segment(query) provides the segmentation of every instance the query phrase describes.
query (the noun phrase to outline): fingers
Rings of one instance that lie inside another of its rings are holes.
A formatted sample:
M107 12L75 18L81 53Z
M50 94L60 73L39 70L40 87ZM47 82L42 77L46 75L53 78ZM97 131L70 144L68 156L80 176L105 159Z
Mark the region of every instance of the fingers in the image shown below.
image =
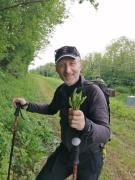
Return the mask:
M84 120L82 121L77 121L72 119L69 123L69 125L70 127L80 131L84 129L85 125L85 121Z
M13 107L16 108L17 97L13 99L12 104Z
M69 115L72 116L78 116L82 115L83 112L79 110L74 110L70 108L68 112Z
M72 119L71 121L70 119L69 125L70 123L70 127L77 129L78 127L78 122L77 121Z
M77 120L78 122L78 118L79 119L83 116L83 112L79 110L77 110L69 109L68 116L69 121L71 121L71 120L76 122Z
M82 111L78 110L69 109L68 115L69 125L69 126L78 130L82 130L84 128L85 124L85 120L84 115Z
M25 105L27 103L25 99L23 98L15 97L12 102L13 107L16 108L17 107L16 104L17 102L21 104L21 106Z

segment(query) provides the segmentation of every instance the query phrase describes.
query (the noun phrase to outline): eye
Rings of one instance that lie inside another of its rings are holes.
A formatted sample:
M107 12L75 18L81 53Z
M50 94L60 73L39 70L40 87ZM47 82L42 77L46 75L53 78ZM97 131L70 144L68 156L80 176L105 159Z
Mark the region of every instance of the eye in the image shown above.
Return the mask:
M77 63L75 61L71 61L70 64L71 65L75 65Z
M62 68L64 67L64 63L63 62L59 62L57 65L57 67Z

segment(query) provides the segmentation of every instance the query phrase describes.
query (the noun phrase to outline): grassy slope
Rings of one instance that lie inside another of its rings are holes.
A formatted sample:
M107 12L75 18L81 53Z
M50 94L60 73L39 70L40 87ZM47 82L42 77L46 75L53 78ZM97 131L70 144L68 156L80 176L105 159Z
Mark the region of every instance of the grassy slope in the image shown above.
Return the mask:
M128 94L123 95L123 97L121 100L121 93L119 96L119 93L116 97L111 99L111 107L112 115L111 120L112 138L111 142L108 143L107 148L107 156L105 160L105 164L102 175L100 179L103 180L134 180L135 178L135 132L135 109L130 107L127 107L125 101L126 103L126 98Z
M27 101L43 103L45 102L49 102L56 88L60 83L60 81L52 78L51 79L42 77L37 75L28 74L24 76L17 79L11 76L0 71L0 179L6 179L6 177L8 166L9 154L11 146L12 133L11 131L14 119L14 108L12 108L12 99L15 97L25 97ZM34 174L40 170L43 162L44 162L44 158L49 152L53 151L55 147L58 140L54 131L49 122L57 127L57 121L53 121L58 116L56 115L52 117L50 116L45 116L26 112L22 111L25 121L20 116L16 138L17 146L14 150L14 157L13 161L14 167L16 174L21 174L21 177L16 177L17 180L24 180L28 179L30 180L35 179ZM29 174L24 171L29 168ZM43 161L38 162L38 161L43 159ZM27 160L28 156L30 158ZM21 172L19 172L21 168Z
M105 159L105 163L100 180L131 180L135 179L135 149L134 151L135 143L135 113L133 108L133 110L123 105L124 104L116 101L117 97L111 100L112 113L113 113L111 121L112 133L112 140L108 143L107 147L107 155ZM28 101L37 102L49 102L49 101L53 95L53 93L57 86L59 85L60 81L55 79L42 77L41 76L29 74L19 79L16 79L1 72L0 75L0 85L1 83L0 90L0 125L1 127L4 123L4 127L7 127L6 131L0 133L0 138L4 137L9 139L8 141L4 141L4 139L2 139L5 144L7 153L7 155L10 149L11 135L10 130L12 126L14 109L11 106L11 102L13 97L18 96L25 97ZM50 130L52 134L59 136L59 127L58 122L54 120L58 116L45 116L29 113L23 113L29 124L30 121L35 122L39 119L45 120L48 124L54 131ZM54 147L51 143L46 150L49 152L53 150ZM5 166L7 166L8 157L7 159L6 156L2 163L5 163ZM38 164L40 170L41 163ZM49 141L53 139L48 139Z

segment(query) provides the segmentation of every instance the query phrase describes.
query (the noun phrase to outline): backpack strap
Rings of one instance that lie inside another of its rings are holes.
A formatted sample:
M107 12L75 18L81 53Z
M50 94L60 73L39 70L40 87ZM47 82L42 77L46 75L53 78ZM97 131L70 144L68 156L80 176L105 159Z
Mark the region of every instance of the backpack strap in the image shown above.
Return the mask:
M98 81L93 81L85 80L83 84L84 85L89 87L89 86L93 85L97 85L102 91L105 97L108 109L109 119L109 125L110 123L110 105L109 94L107 90L108 89L106 84L97 82Z

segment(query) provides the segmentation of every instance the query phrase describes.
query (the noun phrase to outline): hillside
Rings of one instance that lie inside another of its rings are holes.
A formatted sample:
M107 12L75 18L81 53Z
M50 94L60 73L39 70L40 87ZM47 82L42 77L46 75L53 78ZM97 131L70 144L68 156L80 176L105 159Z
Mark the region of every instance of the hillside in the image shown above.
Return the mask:
M56 145L59 141L57 136L59 132L55 133L54 129L52 127L52 119L58 119L56 115L52 117L29 113L22 110L24 118L23 120L20 116L16 137L16 145L14 149L14 154L12 170L14 171L13 178L17 180L30 180L34 179L36 173L40 170L45 157L47 155L54 149ZM25 76L16 79L8 74L0 72L0 130L0 179L5 180L8 169L9 154L10 154L12 135L12 128L14 120L14 109L12 106L12 99L15 97L25 97L28 101L41 103L45 102L49 102L51 98L56 87L60 84L59 80L51 78L51 79L36 75L28 74ZM57 121L55 120L53 122L54 127L57 127Z
M24 119L20 117L16 136L16 140L14 152L13 164L12 169L14 173L10 176L16 180L34 180L35 176L41 168L41 167L45 160L45 157L53 151L59 142L59 128L58 115L52 116L46 116L35 114L29 113L22 110L22 112ZM14 119L14 110L11 104L13 98L17 96L21 97L25 97L27 101L42 103L50 101L56 88L61 82L57 79L49 78L33 74L28 74L17 79L11 76L0 71L0 129L0 179L6 179L7 170L12 137L12 127ZM134 162L135 154L135 132L135 112L133 108L130 108L125 105L125 100L128 93L123 93L123 97L121 99L121 93L117 93L116 97L111 99L111 117L112 139L106 147L107 153L104 163L105 163L102 174L100 180L135 180L135 160Z

